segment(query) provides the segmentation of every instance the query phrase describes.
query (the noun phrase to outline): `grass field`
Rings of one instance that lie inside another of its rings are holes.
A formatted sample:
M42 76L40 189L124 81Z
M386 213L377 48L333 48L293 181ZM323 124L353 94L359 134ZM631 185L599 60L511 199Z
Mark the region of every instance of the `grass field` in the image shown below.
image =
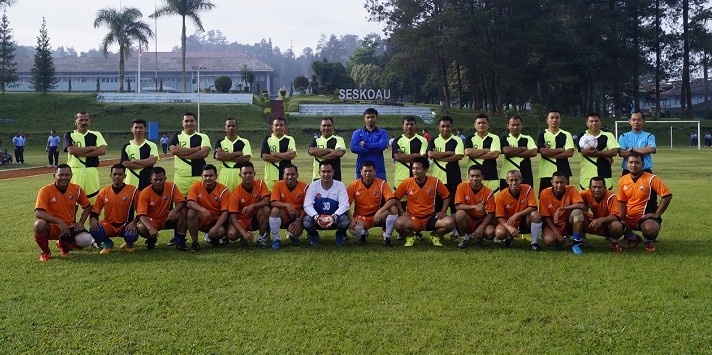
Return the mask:
M117 251L101 257L95 249L76 251L68 258L60 258L52 245L54 259L49 263L40 263L31 230L35 197L40 187L53 181L49 175L0 181L0 198L3 245L0 249L0 267L6 271L0 285L0 353L466 353L711 353L712 345L709 290L712 285L709 263L711 255L708 233L712 226L706 188L712 171L708 164L712 150L660 150L654 158L654 170L667 184L674 194L655 254L645 254L640 247L615 256L602 239L592 238L593 246L580 258L569 252L530 253L522 240L506 250L491 244L462 251L449 239L441 250L422 242L406 250L399 241L393 249L383 248L374 230L369 245L361 246L351 239L344 248L336 248L330 232L318 249L285 247L278 252L270 250L206 247L198 253L180 253L162 245L152 252L142 249L132 255ZM310 162L301 146L297 163L304 181L310 174ZM351 177L355 159L347 153L344 163L345 176ZM29 151L28 159L42 159L43 151ZM108 184L108 168L101 168L102 184ZM163 245L170 236L164 231L159 239ZM170 160L159 163L172 171ZM574 171L578 171L578 157L573 159ZM614 174L620 174L619 164L614 164Z

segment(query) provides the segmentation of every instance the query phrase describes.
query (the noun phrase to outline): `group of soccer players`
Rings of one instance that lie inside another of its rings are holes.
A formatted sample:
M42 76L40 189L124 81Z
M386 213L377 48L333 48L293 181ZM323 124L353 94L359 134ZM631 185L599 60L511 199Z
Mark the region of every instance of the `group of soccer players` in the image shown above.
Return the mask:
M390 141L394 170L393 189L386 181L384 150L389 149L388 133L377 125L378 111L370 108L364 112L364 127L353 132L349 149L357 155L356 178L347 188L342 182L341 160L347 148L342 138L334 134L334 119L322 118L319 135L311 143L307 153L315 158L310 184L299 180L299 170L291 161L297 154L294 138L286 134L286 121L278 117L271 122L272 134L263 140L260 157L264 164L264 180L257 179L250 142L237 134L237 120L225 119L225 136L216 141L214 155L217 166L206 162L212 148L208 136L196 131L196 116L190 112L182 115L183 132L172 137L169 143L175 170L173 182L167 182L165 169L154 166L159 157L157 146L145 138L146 121L138 118L132 122L133 139L121 149L121 163L111 167L111 185L99 190L98 157L106 153L106 143L99 132L89 130L90 115L82 111L75 116L76 130L65 135L64 149L68 154L68 163L57 166L54 183L41 188L36 201L34 237L42 252L39 260L50 261L49 240L55 240L61 255L84 246L88 233L102 255L110 253L114 245L111 238L122 237L125 252L134 252L139 236L145 238L146 249L154 249L161 229L174 230L169 244L180 250L200 250L199 233L211 244L220 247L234 240L245 247L253 242L262 248L282 249L280 229L285 229L291 245L299 244L304 230L312 247L320 244L319 230L335 229L336 245L344 245L348 230L361 243L366 243L370 228L382 227L383 244L391 247L394 230L407 248L427 230L433 245L442 247L441 238L450 232L462 248L489 240L509 247L520 235L531 234L531 250L543 250L538 241L556 250L568 247L579 256L587 244L586 233L607 237L614 252L622 252L619 242L622 236L630 248L644 241L646 251L653 252L664 212L673 195L650 170L655 146L654 136L641 130L645 117L636 111L629 119L632 129L617 140L612 134L602 131L598 114L589 114L585 133L596 137L598 146L580 150L582 192L567 183L571 174L568 160L576 149L570 133L560 129L561 113L552 110L547 116L547 129L539 135L537 142L522 133L522 119L514 115L507 120L508 133L500 138L489 132L489 118L479 114L474 121L475 134L464 139L452 133L452 119L445 115L438 120L439 134L428 141L418 134L416 119L407 115L403 120L403 135ZM623 175L618 183L618 195L612 194L612 158L617 155L623 157ZM531 158L541 154L539 173L539 204L534 192ZM468 156L467 181L462 182L459 161ZM497 159L502 155L501 176L497 172ZM77 223L76 205L83 209ZM83 228L89 218L89 231Z

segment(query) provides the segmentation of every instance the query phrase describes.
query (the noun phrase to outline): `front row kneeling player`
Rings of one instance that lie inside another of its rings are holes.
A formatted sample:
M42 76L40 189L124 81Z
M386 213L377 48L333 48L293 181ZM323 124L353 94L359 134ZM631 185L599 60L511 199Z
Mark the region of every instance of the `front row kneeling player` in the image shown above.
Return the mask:
M361 178L354 180L347 188L349 201L354 203L354 214L349 229L352 235L360 238L359 241L362 245L366 243L369 229L376 226L384 227L383 240L385 246L391 247L391 236L395 226L395 222L398 216L398 211L394 204L399 203L394 197L390 187L386 181L375 177L376 173L375 163L368 161L364 161L361 168Z
M600 177L592 177L589 182L589 188L581 192L581 196L586 207L586 211L590 209L590 213L584 212L585 221L584 223L586 232L596 235L603 236L611 242L611 250L615 253L621 253L622 251L618 241L625 231L624 225L620 220L620 216L618 200L615 194L607 189L604 178Z
M225 186L217 182L217 169L213 164L208 164L203 167L201 181L196 182L191 185L189 192L187 205L188 209L187 216L187 227L192 240L191 251L196 251L200 250L200 245L198 241L198 231L206 232L209 238L218 240L225 236L227 231L229 222L228 215L230 192ZM177 240L176 246L179 251L186 251L186 239Z
M505 247L511 246L513 238L525 233L531 233L531 240L530 249L536 251L540 250L538 239L542 230L541 214L537 211L537 205L532 186L521 183L522 177L518 170L509 170L506 175L506 180L509 187L501 191L496 197L496 211L497 225L495 231L495 239L504 240Z
M254 180L255 172L254 165L250 162L246 162L240 169L240 174L242 181L230 194L229 205L230 218L227 233L227 239L234 240L240 239L243 246L247 246L253 238L251 231L259 230L259 235L256 241L258 247L262 248L266 248L269 213L270 213L269 190L265 181L261 180ZM210 235L213 241L217 242L218 239Z
M484 238L491 240L495 238L495 200L493 191L488 187L482 184L484 176L482 167L477 165L473 165L468 168L468 182L464 182L458 185L455 195L455 206L456 212L455 217L458 235L463 236L463 240L458 246L463 249L468 247L470 240L474 239L477 244L482 245Z
M573 236L573 244L571 250L577 255L583 254L583 250L584 218L583 210L585 206L580 195L574 186L568 184L568 177L562 172L557 171L552 174L551 182L552 186L544 189L540 192L539 199L539 210L544 222L543 235L544 243L549 247L553 246L559 251L566 242L566 236Z
M126 252L135 252L134 243L138 240L137 221L134 217L134 207L138 191L135 186L125 184L126 172L126 167L121 164L116 164L111 167L110 174L112 184L101 189L93 206L90 219L90 232L96 243L102 245L101 255L109 254L114 244L110 238L115 237L122 237L125 242ZM99 222L99 216L104 209L104 219Z
M167 182L165 169L161 167L153 167L151 175L151 185L145 188L140 192L136 208L136 214L138 219L137 230L138 234L146 239L147 249L154 249L158 239L158 231L166 229L173 229L173 240L185 240L186 236L186 217L187 211L185 198L173 182Z

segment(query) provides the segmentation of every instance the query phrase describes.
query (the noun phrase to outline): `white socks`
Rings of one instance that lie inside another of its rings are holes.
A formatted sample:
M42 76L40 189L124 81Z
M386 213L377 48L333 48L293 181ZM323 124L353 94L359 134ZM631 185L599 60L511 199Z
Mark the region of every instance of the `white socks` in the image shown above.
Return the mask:
M270 215L269 220L270 231L275 241L280 239L279 232L281 225L281 218L277 217L271 217Z
M541 234L542 230L542 223L531 223L531 228L530 226L531 232L531 244L533 244L538 243L538 239Z

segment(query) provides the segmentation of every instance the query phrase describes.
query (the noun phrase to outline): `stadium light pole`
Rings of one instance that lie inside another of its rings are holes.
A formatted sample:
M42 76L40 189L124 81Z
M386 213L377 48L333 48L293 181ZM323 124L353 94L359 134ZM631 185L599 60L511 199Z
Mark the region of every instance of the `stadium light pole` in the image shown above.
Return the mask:
M197 65L199 66L192 66L192 70L197 70L197 119L196 117L197 125L197 131L200 132L200 70L204 70L208 69L206 67L202 65Z

